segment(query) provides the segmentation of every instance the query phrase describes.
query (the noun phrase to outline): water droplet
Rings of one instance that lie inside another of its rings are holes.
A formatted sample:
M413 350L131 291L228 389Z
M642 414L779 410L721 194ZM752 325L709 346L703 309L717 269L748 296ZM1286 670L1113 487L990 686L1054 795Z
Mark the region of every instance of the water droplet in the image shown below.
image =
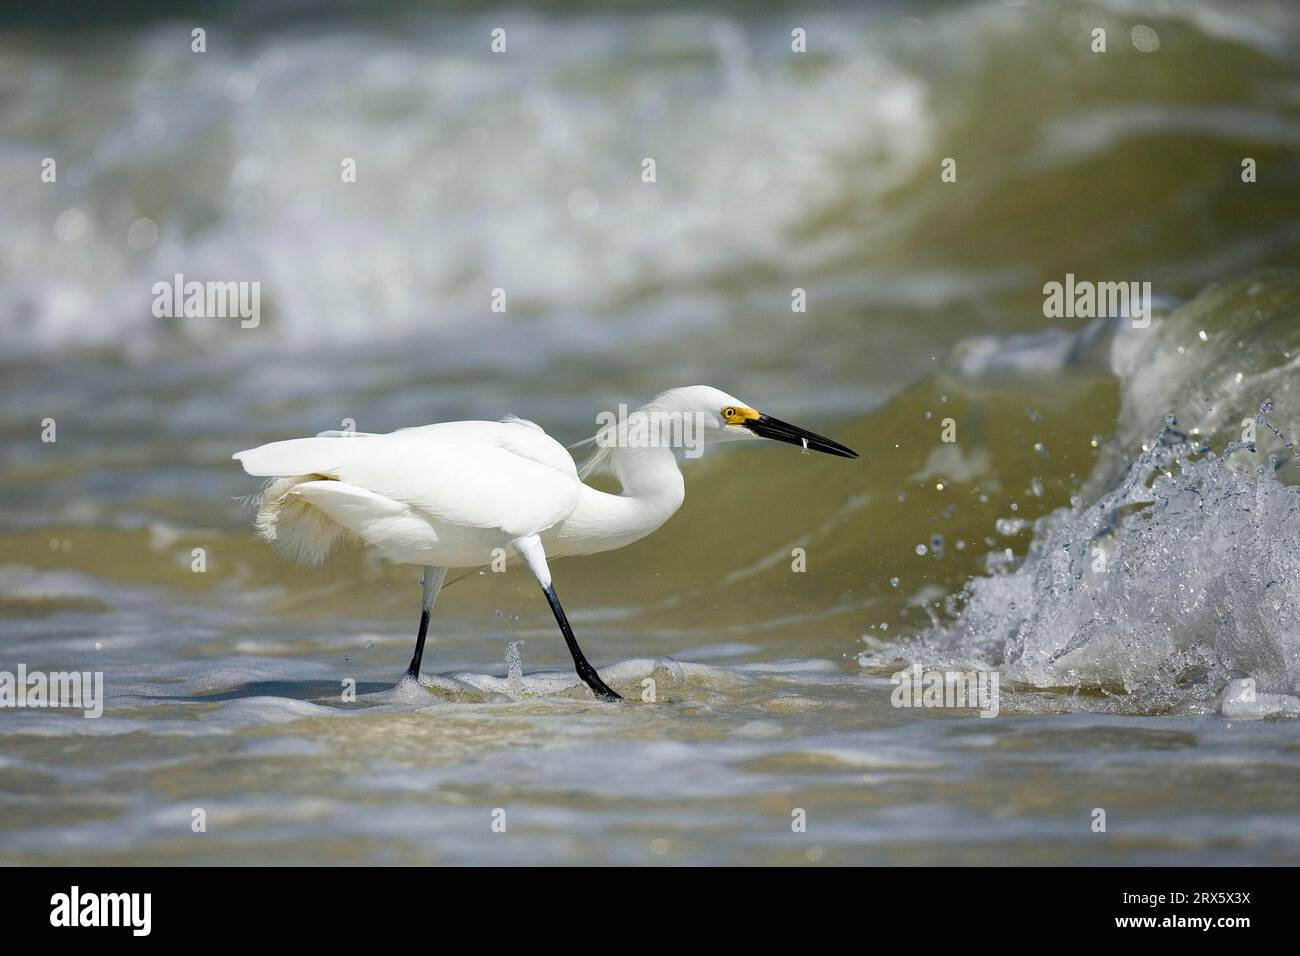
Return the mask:
M577 220L588 220L593 218L599 210L599 199L596 193L590 189L583 187L569 193L566 202L570 215Z
M1139 24L1131 27L1130 36L1132 44L1140 52L1151 53L1160 49L1160 40L1155 30L1147 25Z
M56 219L54 225L54 234L59 240L67 242L76 242L85 236L89 228L89 220L86 214L80 209L75 206L62 212Z
M154 221L146 216L134 221L127 232L127 243L132 250L141 251L149 249L158 241L158 228Z

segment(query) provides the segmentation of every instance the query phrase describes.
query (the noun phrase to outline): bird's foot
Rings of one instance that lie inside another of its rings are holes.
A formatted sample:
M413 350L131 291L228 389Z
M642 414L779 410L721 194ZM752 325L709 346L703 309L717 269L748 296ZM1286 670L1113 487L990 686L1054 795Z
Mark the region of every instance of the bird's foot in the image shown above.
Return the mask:
M623 699L619 694L607 685L593 668L587 668L578 670L578 675L589 687L598 699L610 701Z

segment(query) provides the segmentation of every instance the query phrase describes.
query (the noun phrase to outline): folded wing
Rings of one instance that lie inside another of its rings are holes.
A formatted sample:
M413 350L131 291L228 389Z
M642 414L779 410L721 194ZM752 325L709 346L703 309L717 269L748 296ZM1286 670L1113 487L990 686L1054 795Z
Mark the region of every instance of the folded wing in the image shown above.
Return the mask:
M339 435L282 441L235 453L248 474L271 478L303 478L283 492L311 481L313 488L302 488L307 498L330 499L331 511L343 503L341 495L353 496L357 508L369 503L377 515L394 506L404 506L421 515L455 526L498 530L512 538L538 533L567 517L576 505L579 487L575 465L565 449L535 426L516 422L457 422L404 430L385 435ZM335 496L318 484L323 480L350 486Z

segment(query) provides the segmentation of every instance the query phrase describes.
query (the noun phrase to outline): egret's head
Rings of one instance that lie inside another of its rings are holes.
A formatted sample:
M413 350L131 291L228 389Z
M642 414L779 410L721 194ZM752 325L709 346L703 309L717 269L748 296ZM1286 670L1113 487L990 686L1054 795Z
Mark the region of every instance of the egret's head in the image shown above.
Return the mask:
M699 425L704 444L767 438L838 456L857 459L857 453L833 440L765 414L730 394L709 386L689 386L667 390L659 395L641 410L692 416Z

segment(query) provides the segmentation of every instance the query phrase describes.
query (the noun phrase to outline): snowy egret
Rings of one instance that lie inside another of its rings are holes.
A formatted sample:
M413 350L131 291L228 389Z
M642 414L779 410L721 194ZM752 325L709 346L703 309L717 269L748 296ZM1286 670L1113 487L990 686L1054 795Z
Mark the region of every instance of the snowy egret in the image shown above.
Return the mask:
M263 445L234 454L249 475L270 478L260 495L256 524L259 533L292 558L319 565L340 536L351 534L377 549L387 560L424 566L422 609L415 651L406 675L418 678L431 611L449 568L480 567L512 549L538 580L572 655L578 676L601 698L618 699L582 653L552 583L547 558L594 554L622 547L654 532L682 505L685 490L676 452L698 453L702 445L767 438L842 457L857 458L857 453L831 440L759 412L715 387L693 386L668 390L632 413L609 414L597 435L583 443L590 451L581 471L568 451L532 422L512 417L497 422L461 421L406 428L385 435L335 431ZM611 472L622 486L619 495L598 491L582 480L595 472Z

